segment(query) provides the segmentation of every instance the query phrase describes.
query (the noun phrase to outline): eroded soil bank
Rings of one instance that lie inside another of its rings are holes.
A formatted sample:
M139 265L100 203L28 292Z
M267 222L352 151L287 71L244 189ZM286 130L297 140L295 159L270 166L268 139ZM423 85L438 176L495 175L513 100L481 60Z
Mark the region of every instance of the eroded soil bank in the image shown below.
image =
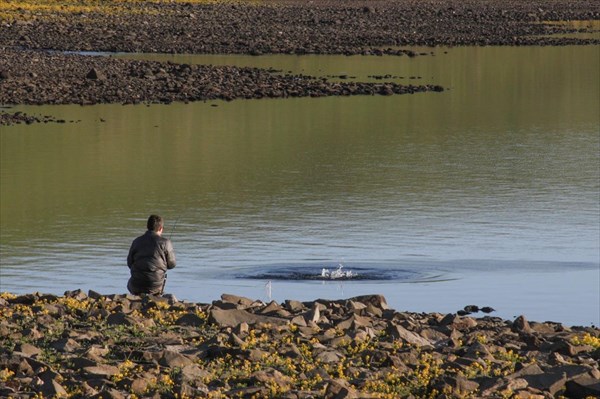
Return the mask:
M591 398L600 396L600 331L594 327L570 327L550 322L541 323L529 322L522 315L513 321L488 316L480 318L450 314L400 312L389 308L383 296L373 295L341 300L264 302L227 294L209 304L182 302L170 295L159 297L141 297L125 295L104 295L91 291L87 295L77 289L62 296L34 294L16 296L4 292L0 297L0 395L4 397L73 397L112 398L139 397L186 398L459 398L474 397L497 398L552 398L561 395L571 398Z

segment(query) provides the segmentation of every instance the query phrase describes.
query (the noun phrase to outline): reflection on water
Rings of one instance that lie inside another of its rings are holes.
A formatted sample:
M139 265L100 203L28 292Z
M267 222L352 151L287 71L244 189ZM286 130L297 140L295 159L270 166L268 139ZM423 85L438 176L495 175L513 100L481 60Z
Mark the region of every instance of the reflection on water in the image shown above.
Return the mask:
M179 56L173 61L262 66L321 76L346 74L368 82L368 76L389 74L406 83L438 83L450 89L445 92L400 96L243 101L145 106L98 105L94 106L16 107L31 113L51 114L81 123L2 127L1 139L1 289L19 291L86 288L123 292L126 279L125 257L131 240L143 231L148 213L159 212L167 218L166 235L172 234L180 265L168 278L175 291L194 301L202 293L243 290L233 271L259 265L304 264L324 267L355 262L405 265L418 274L421 260L455 264L462 259L502 261L519 260L525 272L532 261L582 262L584 268L567 269L574 280L573 296L590 284L589 267L599 264L599 154L600 48L589 46L570 47L476 48L437 49L434 56L414 57L275 56L257 57L215 56ZM592 284L592 301L580 308L581 322L598 313ZM542 303L551 316L556 299L554 287L549 284ZM397 297L395 284L383 284L379 290ZM450 276L466 283L474 271ZM319 293L318 288L301 284L304 294ZM208 280L213 290L198 290L197 283ZM460 283L435 282L437 291ZM461 290L460 301L471 302L468 290ZM521 278L518 269L511 269L515 279ZM285 292L296 293L293 283Z

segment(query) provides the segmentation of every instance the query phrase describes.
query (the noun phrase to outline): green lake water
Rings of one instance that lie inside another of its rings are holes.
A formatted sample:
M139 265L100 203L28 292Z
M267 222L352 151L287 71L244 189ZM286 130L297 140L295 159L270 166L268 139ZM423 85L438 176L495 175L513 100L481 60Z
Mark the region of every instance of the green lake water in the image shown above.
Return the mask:
M469 303L493 306L503 318L525 313L529 318L585 324L600 322L600 46L560 47L474 47L421 49L435 54L416 57L118 55L179 62L263 67L317 76L345 75L358 81L375 81L373 75L390 75L403 84L441 84L447 91L409 95L222 101L167 105L19 106L12 110L78 121L73 123L1 126L0 291L61 293L79 287L107 293L124 293L128 272L124 261L132 239L143 232L147 215L156 212L167 218L166 234L172 236L180 265L169 275L168 290L184 300L211 301L225 291L265 299L344 297L366 293L383 293L394 308L421 311L454 311ZM273 280L268 294L263 271L319 273L340 264L365 275L383 270L388 278L360 281L300 281L286 278Z

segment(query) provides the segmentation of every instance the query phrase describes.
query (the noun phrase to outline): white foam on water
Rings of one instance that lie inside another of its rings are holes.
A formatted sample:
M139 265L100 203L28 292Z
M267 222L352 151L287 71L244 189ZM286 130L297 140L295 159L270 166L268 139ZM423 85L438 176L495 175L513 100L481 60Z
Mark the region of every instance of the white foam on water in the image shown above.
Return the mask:
M334 279L338 279L343 278L348 279L353 278L358 276L358 274L351 271L352 270L348 270L346 271L342 270L344 266L341 264L339 264L337 269L331 271L327 268L323 268L321 272L321 277L323 278Z

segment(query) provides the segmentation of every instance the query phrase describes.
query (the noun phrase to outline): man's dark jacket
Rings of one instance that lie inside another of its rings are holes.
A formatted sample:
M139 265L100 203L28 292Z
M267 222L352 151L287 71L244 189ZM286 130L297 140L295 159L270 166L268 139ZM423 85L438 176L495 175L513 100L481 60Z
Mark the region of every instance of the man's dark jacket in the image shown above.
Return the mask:
M146 293L153 294L160 294L162 293L166 271L176 266L176 260L174 251L170 240L159 235L152 230L148 230L145 234L135 239L132 243L127 259L127 264L131 272L131 277L128 283L128 288L131 293L136 294Z

